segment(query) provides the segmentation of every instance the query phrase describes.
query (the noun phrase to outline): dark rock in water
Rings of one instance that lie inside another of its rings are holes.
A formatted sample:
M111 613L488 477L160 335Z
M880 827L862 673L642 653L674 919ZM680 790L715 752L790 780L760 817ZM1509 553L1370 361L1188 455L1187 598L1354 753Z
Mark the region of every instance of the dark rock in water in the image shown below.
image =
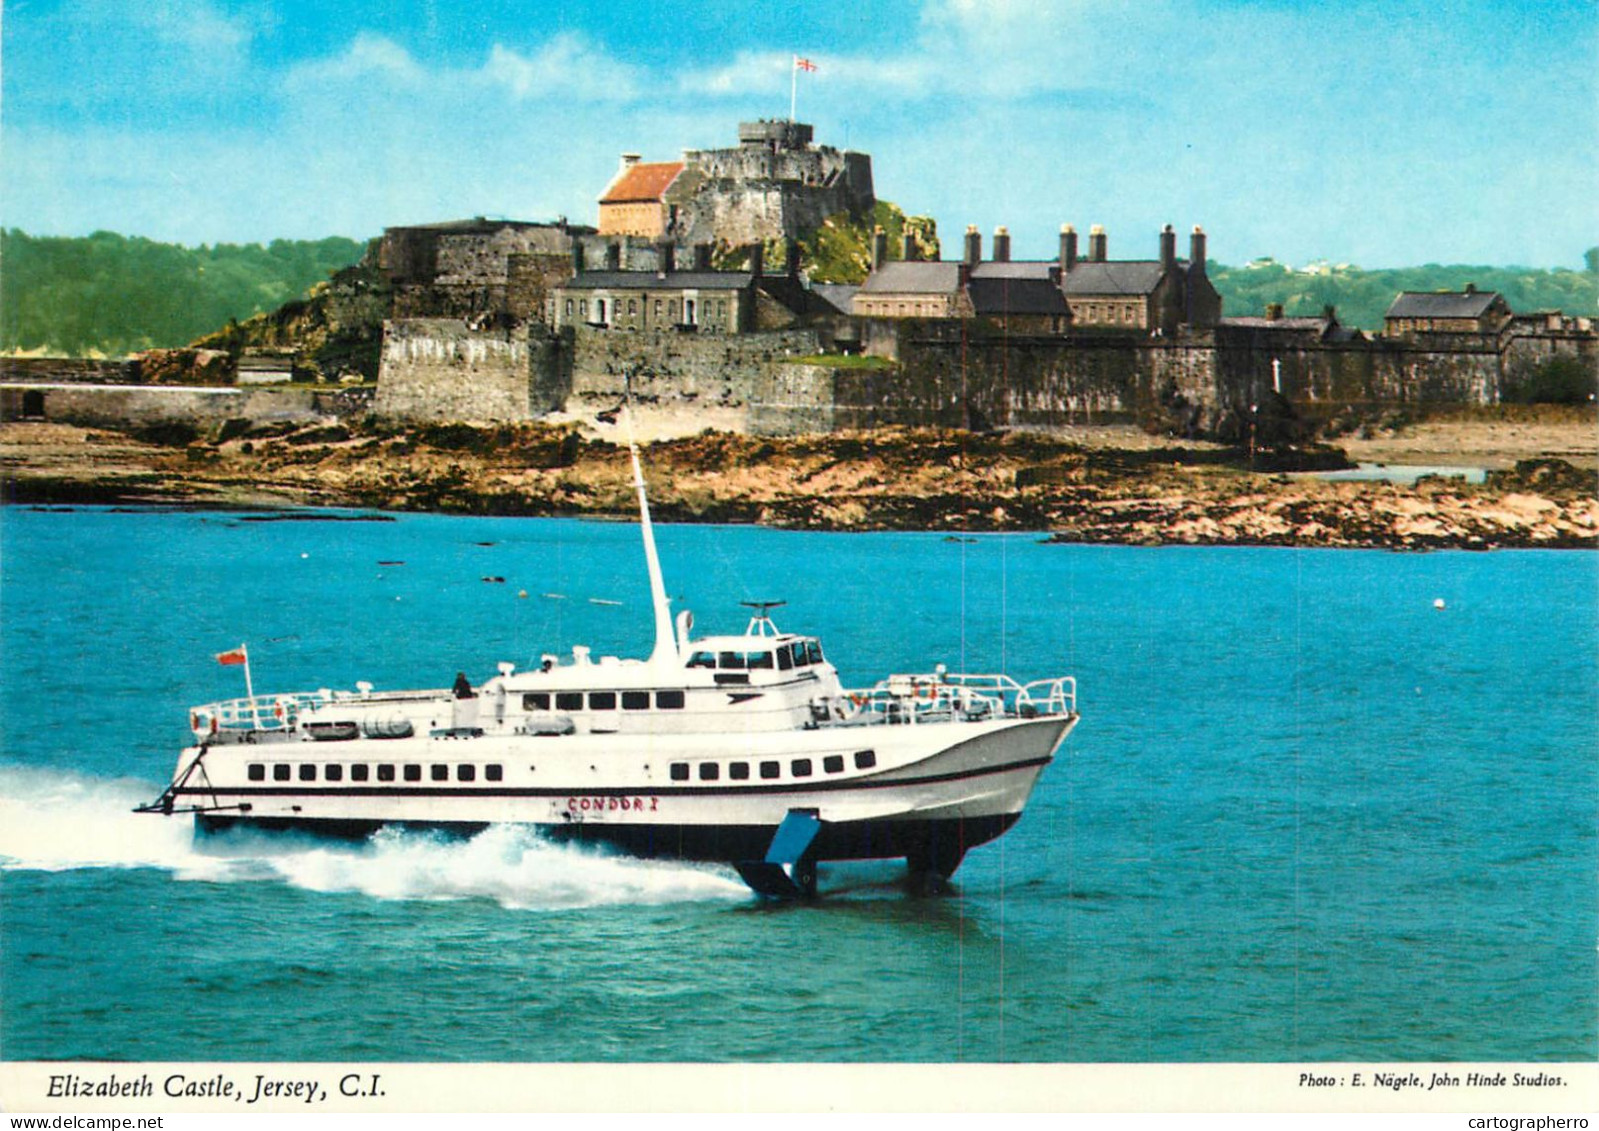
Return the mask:
M1511 470L1489 471L1485 478L1488 487L1500 490L1529 490L1542 493L1561 492L1599 493L1599 476L1595 472L1578 468L1565 460L1556 458L1538 458L1518 461Z
M286 437L286 442L296 446L324 443L341 443L349 440L351 436L350 428L337 424L332 424L302 429Z

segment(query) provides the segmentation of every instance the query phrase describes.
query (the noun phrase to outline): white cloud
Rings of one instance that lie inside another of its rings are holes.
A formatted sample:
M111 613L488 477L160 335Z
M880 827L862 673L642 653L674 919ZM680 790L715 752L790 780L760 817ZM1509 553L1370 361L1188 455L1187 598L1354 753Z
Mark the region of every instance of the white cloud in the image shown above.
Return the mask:
M290 69L285 79L285 88L292 92L313 88L376 80L398 87L418 87L425 83L427 76L423 68L403 46L384 36L362 31L341 55L299 64Z
M548 97L588 101L626 101L637 97L640 86L635 68L591 44L582 35L563 33L552 38L531 54L524 54L500 44L495 44L486 63L476 74L490 83L503 88L520 101Z

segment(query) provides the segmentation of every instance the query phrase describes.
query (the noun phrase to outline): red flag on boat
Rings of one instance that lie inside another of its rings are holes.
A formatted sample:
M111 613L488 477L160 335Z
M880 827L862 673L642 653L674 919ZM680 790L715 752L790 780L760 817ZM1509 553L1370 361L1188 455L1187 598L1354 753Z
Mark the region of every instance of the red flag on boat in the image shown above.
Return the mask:
M817 66L807 58L795 57L794 65L796 69L804 71L817 71Z
M239 648L216 654L216 659L219 664L224 666L243 665L247 663L247 657L245 648L242 644Z

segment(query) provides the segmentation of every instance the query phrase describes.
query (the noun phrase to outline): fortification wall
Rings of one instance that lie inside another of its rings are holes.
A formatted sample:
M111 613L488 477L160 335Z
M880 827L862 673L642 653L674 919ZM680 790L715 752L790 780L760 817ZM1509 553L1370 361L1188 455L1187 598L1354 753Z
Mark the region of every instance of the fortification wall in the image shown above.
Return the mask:
M317 420L330 413L330 404L318 404L319 394L309 390L243 390L235 388L156 386L94 386L70 384L8 384L0 387L0 420L38 419L81 426L117 429L180 422L204 428L232 419L248 419L254 422Z
M579 413L612 407L620 400L629 384L638 403L668 409L694 408L716 413L718 420L737 419L748 431L784 433L811 430L817 415L820 394L807 383L815 378L796 372L810 368L791 364L787 359L814 354L821 349L817 333L812 328L737 335L701 335L664 331L618 332L584 327L572 329L571 377L569 411Z
M0 382L79 382L99 384L114 383L137 383L142 380L138 359L120 359L114 360L47 357L0 357Z
M392 320L385 325L378 389L372 410L378 416L406 420L511 421L528 420L560 407L567 395L559 341L540 324L528 322L507 328L471 329L465 322L453 319L421 318Z

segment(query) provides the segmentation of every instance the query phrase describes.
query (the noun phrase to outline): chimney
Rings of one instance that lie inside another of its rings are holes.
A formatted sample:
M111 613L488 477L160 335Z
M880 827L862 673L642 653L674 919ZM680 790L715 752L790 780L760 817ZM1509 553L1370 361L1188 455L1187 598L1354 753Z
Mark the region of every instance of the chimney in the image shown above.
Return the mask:
M965 235L965 249L964 262L970 265L975 265L981 262L981 237L976 225L968 225Z
M1078 258L1078 239L1074 227L1069 224L1064 224L1060 229L1059 249L1060 267L1063 276L1070 273L1076 266Z
M1473 295L1476 293L1477 289L1474 282L1467 282L1463 292L1469 295Z
M995 229L993 249L993 260L999 262L1008 262L1010 258L1010 235L1006 226L1000 226Z
M751 274L758 280L764 276L764 245L758 241L749 245L748 262L748 268Z
M1206 271L1206 237L1201 226L1195 225L1191 237L1190 264L1189 269L1190 273L1199 276L1204 276Z
M794 279L798 277L800 265L800 246L798 240L790 238L785 241L784 251L785 257L785 270L788 278Z
M1107 261L1108 239L1105 231L1102 225L1092 225L1089 240L1089 262L1103 262Z
M627 169L638 164L641 159L641 155L637 153L623 153L621 156L621 169L625 171Z
M873 234L871 260L872 270L878 270L887 259L887 236L883 228L879 225L875 229Z
M902 260L909 262L917 260L917 246L913 235L908 229L902 233Z
M612 271L620 270L621 252L621 245L613 241L607 243L605 257L606 269Z
M675 244L669 240L661 241L658 250L659 274L663 278L676 270L675 257Z
M708 243L693 244L693 259L694 269L698 271L710 271L712 266L712 246Z
M1265 320L1273 322L1283 319L1284 309L1282 304L1278 303L1268 303L1265 310Z
M1171 224L1167 224L1160 233L1160 260L1163 270L1172 270L1176 264L1176 234Z

